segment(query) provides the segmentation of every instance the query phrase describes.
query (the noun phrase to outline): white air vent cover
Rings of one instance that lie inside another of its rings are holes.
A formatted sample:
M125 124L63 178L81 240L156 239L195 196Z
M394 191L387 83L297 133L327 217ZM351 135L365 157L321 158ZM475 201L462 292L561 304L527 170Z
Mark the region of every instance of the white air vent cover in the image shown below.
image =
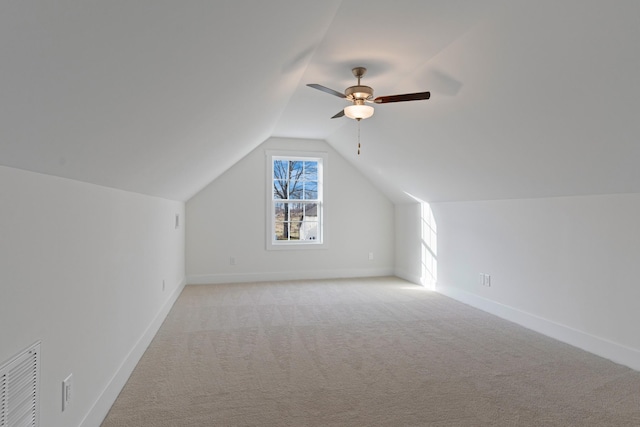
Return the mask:
M38 342L0 367L0 427L37 427L39 423L38 395L39 383L39 368L40 342Z

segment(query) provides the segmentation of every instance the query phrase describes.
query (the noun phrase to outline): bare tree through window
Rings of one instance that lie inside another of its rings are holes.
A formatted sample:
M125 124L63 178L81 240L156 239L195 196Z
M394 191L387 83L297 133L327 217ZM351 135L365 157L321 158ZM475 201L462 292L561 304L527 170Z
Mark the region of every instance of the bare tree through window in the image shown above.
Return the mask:
M273 187L275 234L275 239L279 241L306 240L316 240L318 236L318 160L303 160L276 158L273 161Z

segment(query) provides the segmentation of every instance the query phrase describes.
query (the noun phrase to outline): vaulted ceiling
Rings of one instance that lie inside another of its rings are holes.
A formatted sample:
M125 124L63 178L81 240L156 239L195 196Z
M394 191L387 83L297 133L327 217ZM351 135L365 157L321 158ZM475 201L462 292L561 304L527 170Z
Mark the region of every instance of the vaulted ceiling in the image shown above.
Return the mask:
M0 164L176 200L186 200L271 136L324 139L395 201L403 201L407 193L426 201L468 200L640 192L640 25L640 2L588 0L539 1L511 0L374 0L168 1L21 1L11 0L0 3ZM429 101L376 105L375 116L360 123L362 154L357 156L357 123L349 118L329 119L347 104L343 100L305 86L314 82L340 91L356 82L350 71L355 65L369 68L362 82L374 88L376 96L431 90Z

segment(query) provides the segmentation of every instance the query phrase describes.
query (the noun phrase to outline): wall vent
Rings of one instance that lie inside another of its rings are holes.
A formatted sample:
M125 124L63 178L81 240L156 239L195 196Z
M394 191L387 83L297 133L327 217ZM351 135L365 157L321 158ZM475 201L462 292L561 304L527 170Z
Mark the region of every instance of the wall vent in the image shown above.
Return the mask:
M20 354L0 366L0 427L39 427L39 408L38 403L40 351L40 342L37 342Z

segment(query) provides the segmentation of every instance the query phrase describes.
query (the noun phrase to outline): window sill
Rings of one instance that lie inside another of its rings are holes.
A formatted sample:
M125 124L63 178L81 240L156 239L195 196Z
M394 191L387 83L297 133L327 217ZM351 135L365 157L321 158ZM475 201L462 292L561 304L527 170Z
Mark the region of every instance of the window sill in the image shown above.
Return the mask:
M288 250L294 251L299 250L316 250L327 249L327 244L323 242L324 243L298 243L300 242L292 243L271 243L273 242L267 244L267 250L273 250L277 251Z

